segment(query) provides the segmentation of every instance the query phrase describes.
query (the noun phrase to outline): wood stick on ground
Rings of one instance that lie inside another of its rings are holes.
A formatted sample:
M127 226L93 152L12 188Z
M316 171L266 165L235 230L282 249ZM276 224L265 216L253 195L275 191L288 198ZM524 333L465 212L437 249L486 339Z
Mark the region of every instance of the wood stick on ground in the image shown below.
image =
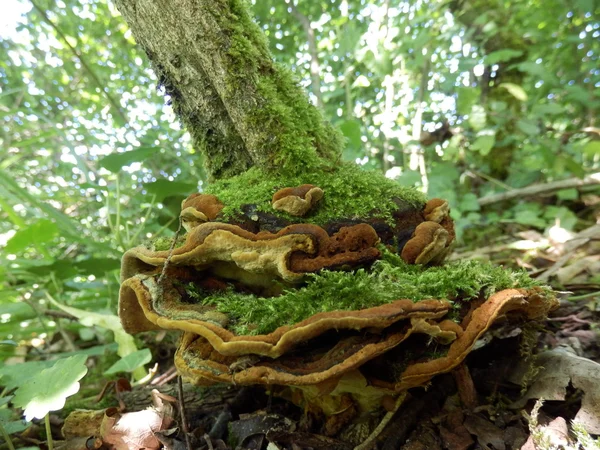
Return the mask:
M186 446L187 450L192 450L192 447L189 435L189 431L185 414L185 409L183 391L182 377L180 375L178 378L178 392L179 408L181 424L181 428L184 434L185 438Z
M401 406L405 399L407 394L404 392L399 394L393 409L385 414L385 415L379 424L375 429L363 443L355 447L354 450L369 450L373 448L376 440Z
M481 207L507 200L528 196L543 194L548 194L559 190L586 186L600 184L600 172L598 173L591 174L582 179L576 178L571 178L543 184L537 184L518 189L514 189L507 192L491 195L478 199L478 203Z

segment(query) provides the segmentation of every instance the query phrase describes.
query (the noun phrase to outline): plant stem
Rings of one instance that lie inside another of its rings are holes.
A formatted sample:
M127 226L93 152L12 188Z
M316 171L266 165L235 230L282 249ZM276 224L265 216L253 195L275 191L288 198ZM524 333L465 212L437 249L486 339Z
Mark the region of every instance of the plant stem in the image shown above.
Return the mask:
M53 450L53 443L51 430L49 413L47 413L45 417L45 426L46 430L47 444L48 450Z
M15 448L13 444L9 434L6 431L2 424L2 422L0 422L0 434L3 438L9 450L15 450Z

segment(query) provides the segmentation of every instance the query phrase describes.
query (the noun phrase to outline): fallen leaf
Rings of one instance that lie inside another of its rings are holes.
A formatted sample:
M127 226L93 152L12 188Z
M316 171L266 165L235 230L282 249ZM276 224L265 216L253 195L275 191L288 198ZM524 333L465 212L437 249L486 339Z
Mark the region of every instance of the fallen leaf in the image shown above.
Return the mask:
M558 417L546 425L538 425L536 428L539 433L536 438L532 432L525 444L521 448L521 450L536 450L540 448L540 440L548 448L566 448L573 448L569 439L569 433L568 426L564 418Z
M158 450L162 445L154 433L167 429L173 421L172 415L174 410L171 405L162 401L162 399L157 395L158 391L153 390L152 394L154 406L142 411L120 414L116 408L109 408L106 412L101 427L101 432L102 438L105 444L112 445L115 450L135 450L139 449Z
M540 369L533 383L525 395L512 406L516 408L522 408L530 399L565 400L567 386L572 383L573 387L583 390L583 395L581 407L573 420L582 425L589 434L600 434L600 384L597 377L600 373L600 364L585 358L576 355L564 349L555 349L538 354L534 362ZM517 368L510 379L518 384L524 373L523 368Z

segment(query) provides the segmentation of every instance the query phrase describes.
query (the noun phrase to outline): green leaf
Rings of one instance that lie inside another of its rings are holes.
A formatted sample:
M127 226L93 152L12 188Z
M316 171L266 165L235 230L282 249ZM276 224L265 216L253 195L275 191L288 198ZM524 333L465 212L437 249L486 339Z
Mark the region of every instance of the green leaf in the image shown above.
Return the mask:
M355 149L360 149L363 145L361 138L362 137L361 128L361 123L357 120L346 120L339 125L340 129L344 135L348 140L348 144Z
M15 235L8 241L4 250L8 253L16 254L32 246L43 245L53 240L59 233L57 225L49 219L41 219L28 226L17 231Z
M102 158L98 161L99 166L104 168L114 173L116 173L120 171L122 167L127 166L135 162L142 162L152 156L156 153L160 152L160 148L156 147L141 147L137 149L120 153L113 153Z
M539 131L537 125L528 120L518 120L516 124L519 129L519 130L528 135L537 135Z
M503 49L492 52L484 57L484 63L487 65L491 65L496 64L502 62L506 62L523 55L523 51L519 50L509 49Z
M172 196L181 196L186 197L193 192L197 190L197 183L189 183L173 181L169 181L164 179L160 179L155 182L148 183L143 185L144 187L150 195L156 195L156 201L161 202L167 197Z
M83 260L74 262L73 264L81 273L99 275L101 276L108 272L119 269L120 267L120 260L115 258L90 258Z
M2 376L2 385L5 389L10 390L21 386L38 373L44 369L51 367L56 363L56 359L52 361L33 361L12 365L5 365L0 368L0 376Z
M122 358L105 371L103 375L109 375L114 374L120 372L131 372L138 368L143 366L151 361L152 357L149 349L143 349L136 352L130 354Z
M520 71L525 72L531 75L537 76L543 79L546 78L547 74L546 68L540 64L537 64L529 61L517 64L516 66Z
M483 129L486 125L487 118L485 110L482 106L478 105L474 105L469 116L468 123L477 131Z
M476 195L472 193L468 193L461 197L457 208L463 212L474 212L480 210L480 206L478 202L478 199Z
M532 109L532 114L539 117L546 115L555 115L564 113L564 108L560 105L553 103L551 104L542 104L534 105Z
M84 377L87 372L86 362L87 356L79 355L59 360L50 368L42 370L17 389L13 401L14 406L24 408L25 419L30 422L33 418L42 419L51 411L63 409L66 398L78 392L80 387L79 380Z
M25 430L29 425L28 423L22 420L14 420L16 415L13 410L9 409L0 409L0 422L7 434L11 435L12 434L21 432ZM7 398L12 398L10 397L4 397Z
M556 194L558 199L563 200L577 200L579 197L579 192L576 188L573 188L569 189L565 189L559 190Z
M522 211L518 211L515 215L514 222L525 225L532 226L539 228L543 228L547 225L547 221L541 219L537 213L533 211L527 210Z
M23 202L38 208L46 214L50 218L54 220L64 234L68 234L72 238L76 240L81 240L80 234L77 227L72 219L67 215L50 205L45 203L22 187L4 171L0 170L0 186L4 186L8 190L12 192Z
M583 153L588 156L592 157L600 155L600 140L596 140L594 141L590 141L586 143L583 149Z
M478 151L481 155L485 156L489 154L495 143L495 135L483 135L477 137L475 141L471 146L471 149Z
M516 84L510 83L501 83L497 86L505 89L512 95L517 99L520 101L526 101L528 98L528 96L524 89L520 86Z
M109 330L113 332L115 341L118 345L118 355L124 357L137 351L137 348L133 337L124 331L118 316L110 314L102 314L83 310L58 303L53 298L49 297L49 301L54 305L64 311L78 318L83 326L98 326ZM145 376L145 371L141 369L133 373L137 380Z
M468 115L471 111L472 107L475 103L480 97L480 91L478 88L470 87L460 87L456 89L457 93L457 98L456 107L458 115Z

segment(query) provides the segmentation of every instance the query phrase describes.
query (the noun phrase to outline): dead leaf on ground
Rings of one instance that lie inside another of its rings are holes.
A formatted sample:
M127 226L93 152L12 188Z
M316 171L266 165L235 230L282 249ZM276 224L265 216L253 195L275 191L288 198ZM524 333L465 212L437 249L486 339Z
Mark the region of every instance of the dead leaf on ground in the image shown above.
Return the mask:
M110 408L106 411L101 428L101 433L103 441L107 444L112 445L115 450L136 450L142 448L149 450L156 450L161 447L161 443L154 434L157 432L167 429L173 422L173 408L169 403L165 402L157 395L159 391L153 390L152 394L154 406L145 410L123 414L119 414L116 408Z
M571 383L575 388L583 390L583 395L581 407L573 420L582 425L589 434L600 434L600 383L598 383L598 377L600 373L600 364L585 358L576 355L564 349L556 349L539 354L535 360L535 364L541 368L533 383L523 397L512 405L516 408L523 408L529 399L565 400L567 386ZM510 380L519 384L526 372L525 367L520 367L511 375Z
M540 440L549 445L548 448L572 448L569 438L569 433L568 426L564 418L558 417L546 425L539 425L537 428L540 434L536 439L532 433L525 444L521 448L521 450L535 450L539 449Z
M464 421L464 425L470 434L477 436L477 439L482 448L486 448L490 445L497 450L504 450L506 447L504 439L504 431L486 419L477 415L468 415Z

